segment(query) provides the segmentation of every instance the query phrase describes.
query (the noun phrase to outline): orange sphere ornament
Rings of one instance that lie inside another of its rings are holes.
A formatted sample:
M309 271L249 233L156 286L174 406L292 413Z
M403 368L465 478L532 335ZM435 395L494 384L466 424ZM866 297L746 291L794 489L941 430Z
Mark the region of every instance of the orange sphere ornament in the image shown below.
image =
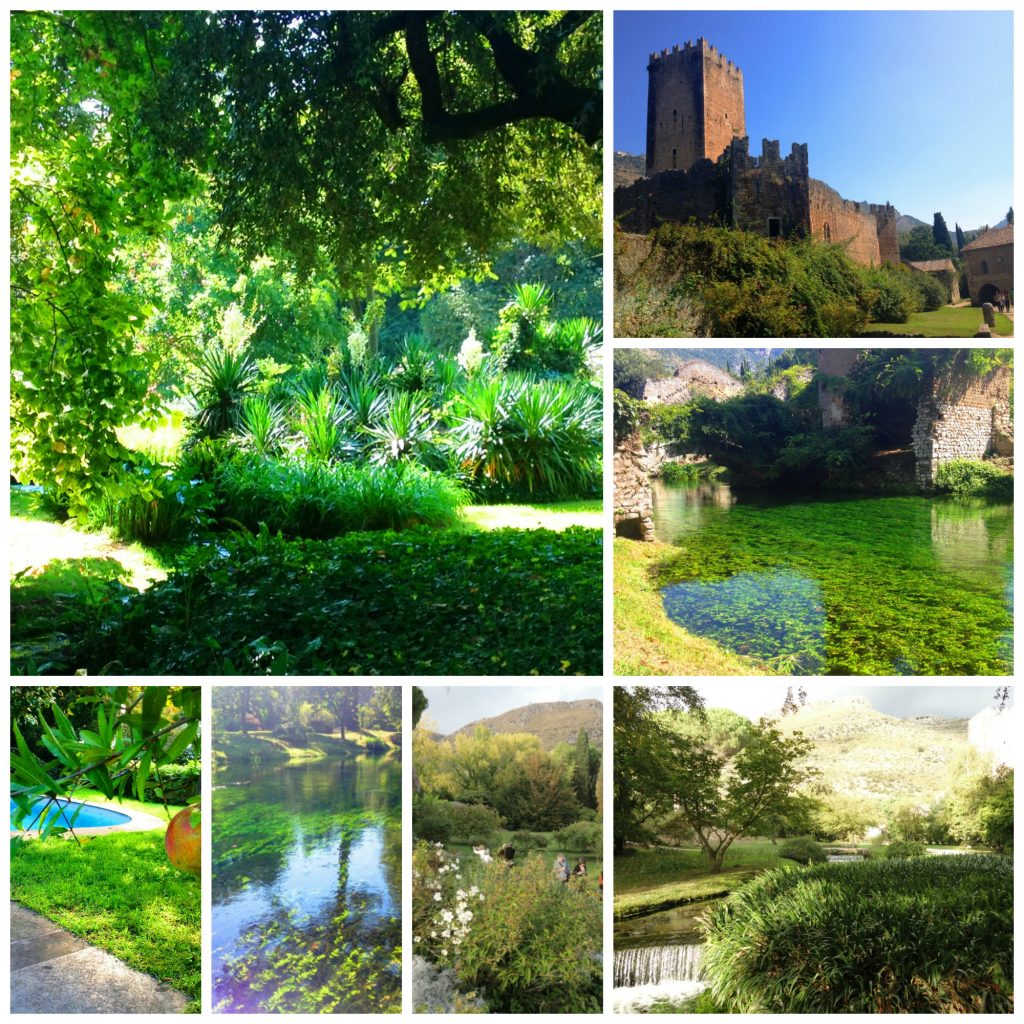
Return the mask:
M184 808L175 815L167 827L165 838L165 848L169 862L173 867L198 877L201 873L201 833L199 819L192 825L192 815L201 812L199 803Z

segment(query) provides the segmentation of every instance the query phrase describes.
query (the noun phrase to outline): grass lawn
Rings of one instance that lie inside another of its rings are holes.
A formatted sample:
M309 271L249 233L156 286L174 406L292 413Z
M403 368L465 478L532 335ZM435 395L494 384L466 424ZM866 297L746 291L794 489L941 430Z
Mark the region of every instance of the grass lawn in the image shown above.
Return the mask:
M603 527L603 504L601 499L581 499L543 504L475 505L466 507L463 511L463 516L469 526L479 529L488 530L510 527L522 529L546 528L553 530L561 530L573 525L595 528Z
M215 735L216 747L213 751L214 763L221 765L232 763L249 763L255 756L264 764L281 764L298 761L322 760L328 757L351 756L365 752L365 745L376 738L392 749L394 745L387 739L390 734L387 730L368 730L362 733L349 731L345 740L334 734L310 733L307 746L297 746L266 731L254 730L247 734L218 730Z
M709 872L699 849L637 849L615 858L614 892L614 911L616 918L662 909L732 891L761 871L779 865L778 847L766 839L737 840L727 851L722 872L714 873Z
M658 585L653 576L657 563L676 549L669 545L616 538L614 542L614 670L616 675L754 675L775 674L752 660L730 653L713 641L692 635L672 622L664 611Z
M139 833L117 833L82 840L81 846L68 839L13 841L10 866L12 899L121 959L130 966L162 980L190 997L189 1012L199 1012L201 959L201 881L170 867L164 851L162 830Z
M907 323L898 324L884 323L869 323L867 330L871 332L885 332L900 336L917 335L935 338L972 338L984 322L981 308L966 306L945 306L938 310L912 314ZM995 312L995 337L1013 337L1013 322L1005 315Z

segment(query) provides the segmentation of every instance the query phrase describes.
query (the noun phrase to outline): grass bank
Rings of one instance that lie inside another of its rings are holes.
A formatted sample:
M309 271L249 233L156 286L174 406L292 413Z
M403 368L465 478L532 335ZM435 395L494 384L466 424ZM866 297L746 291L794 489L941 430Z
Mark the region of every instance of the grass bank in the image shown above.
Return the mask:
M664 610L656 577L658 562L678 552L673 546L656 542L646 543L616 537L614 548L614 669L616 675L761 675L774 673L749 659L730 653L713 641L695 636L671 622Z
M131 967L164 981L190 997L189 1012L199 1012L201 959L201 888L199 880L169 866L164 849L162 830L139 833L120 833L81 839L81 845L65 840L30 840L11 843L11 898L125 962Z
M778 847L765 839L738 840L727 851L722 872L711 873L698 849L655 848L636 849L615 857L614 892L614 914L617 919L649 913L700 900L724 895L738 888L762 871L779 866Z
M319 760L331 757L355 756L367 752L368 745L380 745L386 750L397 749L388 737L392 734L385 730L369 730L357 733L350 730L343 741L340 736L310 732L304 744L299 744L266 731L256 730L246 733L217 730L214 734L213 762L218 765L259 763L264 764L281 764Z
M937 338L973 338L984 322L981 308L965 306L946 306L934 311L913 313L906 323L870 323L865 330L869 333L882 332L900 336L919 336ZM1013 337L1013 321L1001 313L995 313L996 337Z

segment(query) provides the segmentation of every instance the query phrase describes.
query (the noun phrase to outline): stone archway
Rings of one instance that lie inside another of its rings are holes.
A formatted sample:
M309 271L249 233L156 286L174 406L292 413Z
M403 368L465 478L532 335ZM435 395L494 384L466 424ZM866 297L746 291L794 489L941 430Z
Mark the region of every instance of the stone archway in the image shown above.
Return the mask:
M978 305L982 304L986 302L995 303L995 298L999 291L995 284L988 282L980 287L978 291Z

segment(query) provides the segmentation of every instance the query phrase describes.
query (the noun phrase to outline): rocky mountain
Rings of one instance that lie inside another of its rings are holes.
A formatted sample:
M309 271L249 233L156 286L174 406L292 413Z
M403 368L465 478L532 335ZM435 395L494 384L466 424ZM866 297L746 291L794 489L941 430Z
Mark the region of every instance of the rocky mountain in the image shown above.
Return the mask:
M931 228L931 223L923 221L910 215L902 214L898 214L897 219L897 234L909 234L914 227L926 227Z
M646 156L617 151L614 154L614 187L627 186L644 175L646 163Z
M461 734L472 734L478 727L484 726L493 733L528 733L539 737L543 749L550 750L560 742L575 743L579 729L584 728L588 735L590 743L598 748L602 747L603 719L603 709L600 701L592 699L585 700L539 703L516 708L495 716L474 721L453 732L449 737Z
M795 713L779 718L778 723L784 734L800 731L815 743L812 761L836 792L865 795L875 798L909 797L928 804L946 787L950 763L968 746L967 720L934 716L902 718L887 715L875 709L865 697L808 703Z

